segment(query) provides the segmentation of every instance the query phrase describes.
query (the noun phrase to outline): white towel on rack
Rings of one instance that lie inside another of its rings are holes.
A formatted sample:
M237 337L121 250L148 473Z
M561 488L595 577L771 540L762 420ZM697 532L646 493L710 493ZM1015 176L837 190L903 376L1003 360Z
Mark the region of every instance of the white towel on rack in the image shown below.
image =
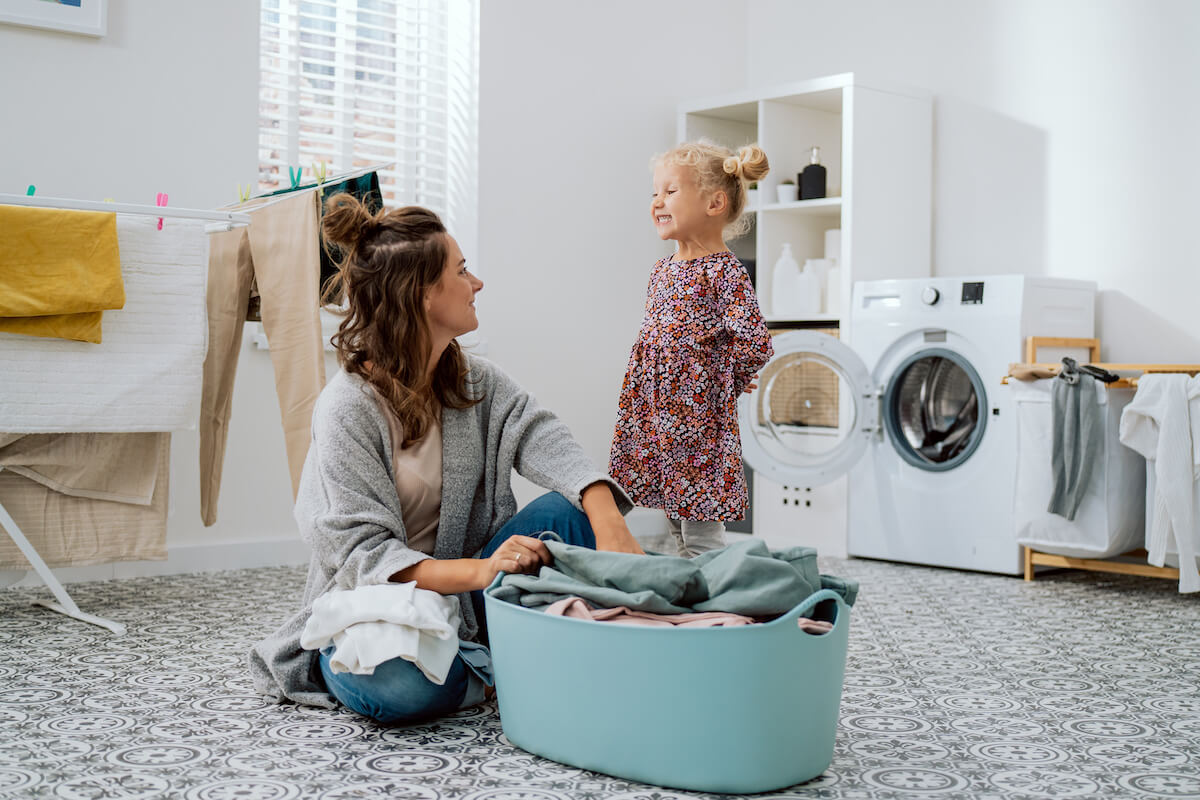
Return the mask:
M208 239L204 220L166 219L160 232L155 217L118 214L117 231L126 296L125 308L103 313L103 343L95 344L0 333L0 432L21 433L167 431L196 428L207 344L206 284Z
M1200 378L1179 374L1147 374L1140 378L1136 395L1122 413L1119 438L1123 444L1140 453L1147 459L1147 470L1154 469L1155 485L1154 497L1145 500L1153 505L1152 526L1145 532L1149 564L1164 565L1167 547L1173 543L1179 556L1180 592L1200 592L1200 572L1196 559L1200 537L1200 519L1197 515L1200 471Z

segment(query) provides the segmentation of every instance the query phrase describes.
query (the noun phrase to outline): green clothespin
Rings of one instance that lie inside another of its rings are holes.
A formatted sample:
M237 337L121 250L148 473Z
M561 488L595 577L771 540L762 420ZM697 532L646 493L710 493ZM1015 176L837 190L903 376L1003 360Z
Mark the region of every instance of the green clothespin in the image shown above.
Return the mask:
M26 196L35 196L36 187L31 184L27 187Z
M302 178L302 168L298 169L289 166L289 173L291 185L291 189L295 189L299 188Z
M325 162L314 162L312 166L312 171L318 183L318 196L323 197L323 189L321 186L324 182L326 178L326 174L327 166Z
M239 200L240 203L244 203L250 199L251 191L251 184L246 184L244 191L240 182L236 186Z

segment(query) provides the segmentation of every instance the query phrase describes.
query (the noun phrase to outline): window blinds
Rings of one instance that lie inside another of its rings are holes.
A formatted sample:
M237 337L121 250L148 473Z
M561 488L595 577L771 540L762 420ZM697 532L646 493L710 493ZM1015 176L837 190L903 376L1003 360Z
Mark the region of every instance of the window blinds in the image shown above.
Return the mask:
M478 0L262 0L260 46L260 192L289 187L289 168L304 167L306 182L312 179L312 164L324 162L329 176L383 163L379 173L386 205L421 204L440 213L452 231L473 231L477 172Z

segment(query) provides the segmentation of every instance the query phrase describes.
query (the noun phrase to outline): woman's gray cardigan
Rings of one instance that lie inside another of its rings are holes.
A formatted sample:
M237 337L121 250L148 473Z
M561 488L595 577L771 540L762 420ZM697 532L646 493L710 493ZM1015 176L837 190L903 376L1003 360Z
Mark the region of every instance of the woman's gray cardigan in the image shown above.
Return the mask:
M302 535L312 550L302 608L271 636L256 644L250 655L250 667L256 690L276 700L328 707L336 705L320 675L316 651L301 649L299 639L315 599L329 590L386 583L392 575L430 556L409 548L395 486L389 428L373 389L362 378L342 372L333 377L314 404L312 438L303 471L294 512ZM579 509L582 489L599 480L610 484L622 514L633 506L624 492L586 456L565 425L490 361L468 356L471 388L483 400L466 410L442 409L443 477L441 513L433 558L450 559L474 556L518 510L510 483L513 470L541 487L560 492ZM468 594L460 594L461 638L470 640L477 634L477 623Z

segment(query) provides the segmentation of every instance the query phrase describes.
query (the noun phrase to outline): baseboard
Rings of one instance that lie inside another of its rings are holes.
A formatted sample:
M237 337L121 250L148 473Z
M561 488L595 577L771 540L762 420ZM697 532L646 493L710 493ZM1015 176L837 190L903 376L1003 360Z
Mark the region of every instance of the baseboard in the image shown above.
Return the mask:
M54 575L64 584L118 579L277 566L298 566L307 564L309 559L309 546L297 537L288 539L270 539L253 541L194 544L169 547L167 560L161 561L136 561L86 566L54 568ZM41 579L33 570L0 570L0 587L27 588L43 586Z

